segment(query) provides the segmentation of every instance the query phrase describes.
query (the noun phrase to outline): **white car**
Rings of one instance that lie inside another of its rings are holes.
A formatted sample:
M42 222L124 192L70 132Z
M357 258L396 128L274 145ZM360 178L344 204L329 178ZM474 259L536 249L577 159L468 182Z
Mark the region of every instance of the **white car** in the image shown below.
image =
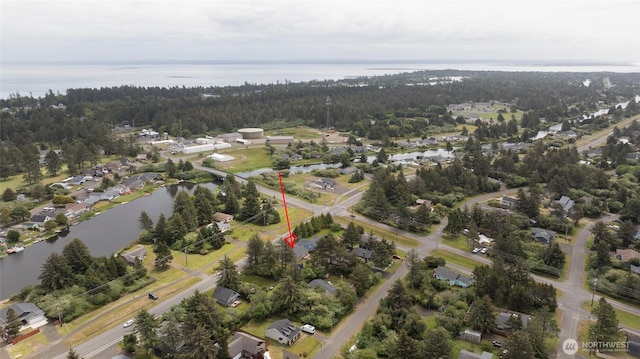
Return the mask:
M124 327L126 328L132 325L133 325L134 321L135 320L131 319L129 320L124 323Z
M315 332L315 327L309 324L305 324L301 326L301 330L306 333L310 334L314 334Z
M487 247L483 247L480 252L482 254L486 254L488 252L488 248Z
M480 252L481 249L477 247L475 247L472 251L472 253L476 254L476 253Z

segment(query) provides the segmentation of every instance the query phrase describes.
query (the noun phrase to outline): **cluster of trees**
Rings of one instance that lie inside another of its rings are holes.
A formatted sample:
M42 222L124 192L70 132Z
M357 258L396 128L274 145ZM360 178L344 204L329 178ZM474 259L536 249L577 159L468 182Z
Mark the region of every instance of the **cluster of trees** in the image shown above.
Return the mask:
M425 205L420 206L414 210L409 207L415 203L417 198L432 198L425 196L428 192L421 177L407 181L401 168L395 175L393 168L387 167L375 171L368 189L363 195L361 202L356 207L356 211L382 222L386 222L398 226L399 228L422 232L430 225L434 223L439 223L440 217Z
M323 214L325 215L314 216L308 221L303 222L295 226L293 232L296 234L297 238L306 238L310 237L324 229L330 228L334 223L333 219L330 213ZM338 224L338 228L340 228Z
M633 238L636 233L636 226L630 221L625 221L620 226L615 237L608 225L600 220L594 223L590 228L593 238L592 249L595 251L589 259L589 270L588 274L591 284L595 286L594 290L597 290L613 297L637 303L640 302L640 278L634 273L630 271L630 265L640 266L640 260L636 259L632 259L627 263L612 258L611 251L617 248L625 248L634 242Z
M134 319L134 332L123 336L123 347L127 352L145 355L149 355L156 350L163 353L163 357L176 358L199 358L224 359L229 358L227 339L230 331L241 325L241 320L235 312L231 311L221 312L211 296L201 292L197 291L190 297L186 298L178 305L163 314L161 318L157 318L145 309L140 310Z
M550 311L555 311L557 305L555 288L551 285L535 282L530 276L529 272L518 262L509 263L504 261L501 257L495 257L492 266L479 266L475 268L473 272L475 281L476 297L481 297L488 296L497 306L519 312L530 313L535 310L545 307Z
M350 359L361 358L373 358L382 357L403 359L420 358L453 358L453 345L450 333L442 327L427 329L426 325L413 305L413 298L405 286L400 280L396 280L390 289L387 296L381 301L375 316L365 324L358 337L356 351L344 353L345 357Z
M44 263L39 276L40 284L33 287L26 287L16 296L22 300L34 303L45 312L48 317L58 318L58 306L66 320L72 320L98 307L115 300L127 293L137 290L147 284L147 271L139 262L131 266L120 256L93 257L86 246L81 240L74 238L65 245L61 254L51 253Z

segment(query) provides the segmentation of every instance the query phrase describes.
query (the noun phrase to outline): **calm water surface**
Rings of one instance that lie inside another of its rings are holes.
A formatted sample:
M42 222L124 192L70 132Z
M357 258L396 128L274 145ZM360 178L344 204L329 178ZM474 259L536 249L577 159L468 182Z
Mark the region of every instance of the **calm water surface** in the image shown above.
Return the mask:
M25 286L37 284L42 265L50 254L54 252L61 253L64 245L74 238L79 238L86 244L93 256L102 256L111 255L134 241L138 236L140 232L138 221L141 211L146 211L155 222L162 212L167 218L172 214L173 199L180 189L191 193L195 189L195 185L187 184L182 185L160 188L149 196L140 198L126 204L115 207L91 219L71 227L70 231L65 237L60 237L54 242L45 241L28 246L23 252L5 257L0 260L0 300L17 293ZM218 185L211 183L201 185L214 191Z

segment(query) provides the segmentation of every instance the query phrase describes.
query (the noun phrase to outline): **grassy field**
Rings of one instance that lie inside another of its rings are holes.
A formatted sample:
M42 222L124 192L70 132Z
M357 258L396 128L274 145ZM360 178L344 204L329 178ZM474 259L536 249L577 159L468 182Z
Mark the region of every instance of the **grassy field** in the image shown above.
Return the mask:
M32 353L45 347L50 343L41 331L40 333L34 335L26 340L24 340L14 345L5 346L7 351L12 358L24 358Z
M614 308L617 318L620 324L636 329L640 330L640 316L631 315L627 312ZM591 312L591 305L590 301L582 303L582 308L590 312ZM594 307L597 303L597 301L594 301Z
M386 230L384 229L376 228L372 230L375 237L381 238L385 238L386 240L390 240L399 245L406 247L416 247L419 243L414 239L399 235L399 233ZM362 226L367 234L371 233L372 228L366 223L358 220L352 220L357 225ZM346 227L351 220L351 218L334 218L334 221Z
M216 168L225 171L233 173L246 172L258 169L272 166L271 157L265 147L258 148L244 149L232 151L220 151L218 152L233 156L235 159L231 161L223 162L216 162Z
M471 270L475 269L475 267L483 264L483 263L476 261L471 258L464 257L454 253L444 250L439 250L433 251L431 253L432 256L440 257L444 258L447 263L451 263Z
M441 242L442 244L466 251L471 251L471 245L467 241L468 237L460 234L453 236L449 234L446 234L442 237Z
M306 127L296 127L294 128L289 128L274 130L266 131L264 136L293 136L296 140L300 139L301 140L320 139L325 135L317 129Z

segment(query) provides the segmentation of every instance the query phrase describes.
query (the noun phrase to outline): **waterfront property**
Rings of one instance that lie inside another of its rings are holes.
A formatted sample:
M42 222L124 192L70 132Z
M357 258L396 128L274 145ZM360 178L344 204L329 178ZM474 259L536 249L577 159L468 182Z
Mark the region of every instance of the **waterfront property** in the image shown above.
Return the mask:
M36 329L44 325L48 322L44 312L42 310L32 303L14 303L9 306L0 310L0 327L5 327L7 323L7 313L10 307L18 317L22 324L23 328L30 327Z

